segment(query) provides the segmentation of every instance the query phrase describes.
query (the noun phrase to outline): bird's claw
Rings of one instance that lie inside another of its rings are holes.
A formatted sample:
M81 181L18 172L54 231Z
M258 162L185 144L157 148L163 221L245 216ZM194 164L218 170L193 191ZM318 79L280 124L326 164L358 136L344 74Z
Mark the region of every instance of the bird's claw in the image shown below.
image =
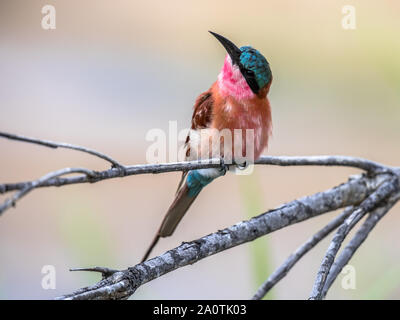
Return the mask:
M224 175L225 175L228 170L229 172L229 165L225 164L224 160L225 159L221 158L220 163L220 169L219 169L223 176Z
M240 170L243 170L247 168L247 163L245 160L245 162L241 164L237 164L237 168Z

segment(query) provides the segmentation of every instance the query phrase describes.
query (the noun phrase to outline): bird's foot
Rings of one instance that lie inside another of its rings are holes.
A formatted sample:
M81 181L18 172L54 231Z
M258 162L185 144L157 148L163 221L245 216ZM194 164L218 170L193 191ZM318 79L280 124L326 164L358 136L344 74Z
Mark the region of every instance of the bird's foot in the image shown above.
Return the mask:
M247 164L248 165L246 161L241 164L237 163L236 165L239 170L243 170L247 168Z
M225 164L223 157L222 159L221 157L220 164L220 169L219 169L221 173L221 175L225 175L228 170L229 172L229 165Z

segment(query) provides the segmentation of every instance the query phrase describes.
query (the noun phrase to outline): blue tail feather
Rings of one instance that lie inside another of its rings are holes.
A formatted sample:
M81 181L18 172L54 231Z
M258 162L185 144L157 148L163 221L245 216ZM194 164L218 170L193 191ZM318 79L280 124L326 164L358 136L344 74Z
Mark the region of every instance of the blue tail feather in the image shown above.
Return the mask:
M159 230L158 235L162 237L170 236L184 215L196 198L202 189L216 178L223 175L225 172L218 169L209 168L207 169L201 169L189 171L187 175L186 180L182 187L179 190L173 202L169 208Z
M188 173L186 183L188 187L189 191L188 195L191 197L194 197L198 195L202 189L204 187L214 180L214 179L218 177L220 175L210 174L205 174L204 171L200 170L193 170Z

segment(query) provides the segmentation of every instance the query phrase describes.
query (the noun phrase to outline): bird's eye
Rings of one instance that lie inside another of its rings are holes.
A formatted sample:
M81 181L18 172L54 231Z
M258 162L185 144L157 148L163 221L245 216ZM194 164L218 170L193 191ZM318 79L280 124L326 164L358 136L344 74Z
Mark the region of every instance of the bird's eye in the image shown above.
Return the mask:
M245 70L246 74L250 76L254 74L252 70L247 69Z

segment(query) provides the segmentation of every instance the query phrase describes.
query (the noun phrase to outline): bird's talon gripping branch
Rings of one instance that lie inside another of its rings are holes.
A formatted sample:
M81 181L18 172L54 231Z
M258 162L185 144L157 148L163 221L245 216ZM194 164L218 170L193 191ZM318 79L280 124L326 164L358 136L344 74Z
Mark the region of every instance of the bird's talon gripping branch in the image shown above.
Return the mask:
M242 170L246 169L248 164L247 164L246 160L245 162L241 164L237 164L237 168L240 170Z
M225 158L221 158L220 161L220 173L221 171L222 175L225 175L228 170L229 172L229 165L225 164L224 159Z

